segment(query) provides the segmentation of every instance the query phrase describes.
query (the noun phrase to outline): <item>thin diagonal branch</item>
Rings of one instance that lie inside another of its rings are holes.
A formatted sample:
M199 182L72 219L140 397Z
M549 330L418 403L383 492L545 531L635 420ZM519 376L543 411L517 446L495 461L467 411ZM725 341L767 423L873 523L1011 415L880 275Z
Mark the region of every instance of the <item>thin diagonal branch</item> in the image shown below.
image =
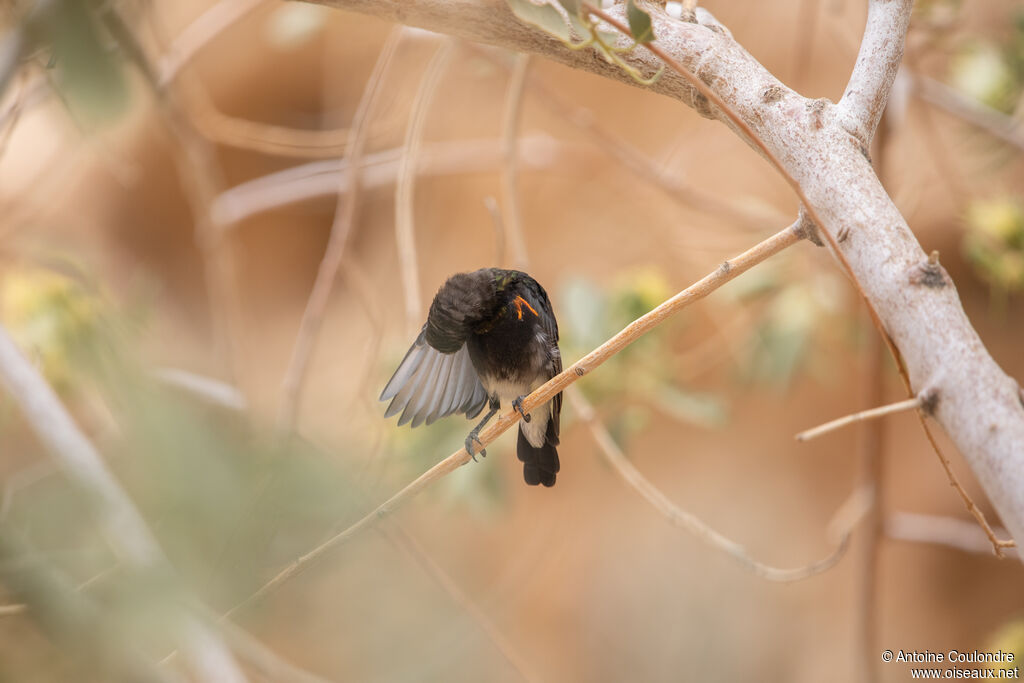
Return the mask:
M587 400L573 386L567 393L576 413L587 425L600 450L615 472L648 503L672 524L687 531L708 545L724 553L739 563L743 568L764 579L777 582L790 582L802 580L824 572L833 567L845 554L856 518L844 521L835 549L825 557L805 566L788 569L774 567L756 560L738 543L714 530L694 515L678 507L659 489L655 486L629 461L601 422L596 419L593 408Z
M797 222L735 257L726 261L714 271L635 321L606 342L560 373L524 399L522 403L523 413L529 413L535 408L548 402L557 394L685 307L705 297L718 288L760 263L803 239ZM287 581L295 577L328 551L344 543L396 510L426 488L471 460L465 449L460 449L437 464L361 519L291 563L252 595L229 611L227 617L262 600ZM521 414L513 410L500 416L478 435L482 449L519 421Z
M795 437L797 441L807 441L858 422L876 419L896 413L919 408L923 402L921 397L912 398L845 416L799 433Z

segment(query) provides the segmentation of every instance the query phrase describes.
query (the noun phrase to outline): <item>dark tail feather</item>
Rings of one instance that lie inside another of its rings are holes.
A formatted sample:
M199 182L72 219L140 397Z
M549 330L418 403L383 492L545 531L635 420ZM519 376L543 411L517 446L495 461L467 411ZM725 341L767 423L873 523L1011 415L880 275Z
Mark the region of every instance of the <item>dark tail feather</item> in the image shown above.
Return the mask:
M557 438L554 434L553 421L549 421L544 445L538 448L531 445L521 430L519 432L517 446L517 456L524 464L524 479L528 485L535 485L542 484L547 487L553 486L560 467L559 459L555 445Z

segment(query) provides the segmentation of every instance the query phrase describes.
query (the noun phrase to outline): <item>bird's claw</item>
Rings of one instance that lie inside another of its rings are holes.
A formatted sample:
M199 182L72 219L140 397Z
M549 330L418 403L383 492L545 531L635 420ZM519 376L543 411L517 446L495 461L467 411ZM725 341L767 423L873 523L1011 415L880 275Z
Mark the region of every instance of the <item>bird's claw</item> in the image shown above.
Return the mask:
M531 422L531 415L524 412L522 406L523 401L526 396L520 396L512 401L512 408L521 415L523 421L527 423Z
M482 457L486 457L486 449L482 448L479 452L475 451L474 442L479 443L482 447L483 443L479 440L477 431L473 429L467 437L464 444L466 450L474 461L477 462L476 455L478 454Z

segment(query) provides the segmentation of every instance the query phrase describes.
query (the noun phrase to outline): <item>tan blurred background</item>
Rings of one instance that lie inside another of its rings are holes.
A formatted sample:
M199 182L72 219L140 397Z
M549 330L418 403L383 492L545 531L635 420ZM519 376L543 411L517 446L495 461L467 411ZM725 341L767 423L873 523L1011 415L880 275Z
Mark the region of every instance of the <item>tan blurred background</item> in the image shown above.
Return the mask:
M414 432L385 419L377 395L415 334L406 314L395 235L395 164L369 172L311 361L296 427L319 461L289 480L270 513L260 485L236 483L252 446L262 466L276 457L274 429L292 345L326 244L336 200L330 191L226 223L220 248L204 257L189 196L197 159L174 133L174 106L194 125L211 196L248 212L271 191L220 193L285 169L338 157L369 74L393 26L364 16L270 1L217 5L252 6L200 49L169 88L172 105L155 98L134 69L125 70L126 105L98 122L69 110L37 63L8 86L0 135L0 275L6 293L0 319L30 344L78 419L119 473L185 577L214 608L224 611L289 562L457 449L472 424L457 416ZM882 650L1023 649L1024 584L1019 561L982 552L969 552L934 543L881 540L874 591L864 591L866 534L858 530L846 555L830 571L793 583L768 582L666 521L607 465L587 427L566 403L558 484L551 490L524 486L509 435L382 523L327 556L235 621L291 662L329 680L800 681L863 681L860 621L869 598L877 610L873 650L880 681L908 680L908 666L877 662ZM832 551L828 522L862 476L857 427L798 445L794 433L868 406L867 355L874 333L850 285L824 251L804 242L684 312L645 346L578 382L633 464L671 499L771 566L808 566ZM522 103L519 203L530 273L548 289L561 325L564 357L570 363L626 321L792 221L798 203L778 175L728 130L676 102L533 58ZM1021 151L914 95L909 75L934 77L1020 121L1024 33L1014 0L919 3L908 43L912 66L898 83L897 111L887 119L883 180L926 251L939 250L981 339L1008 374L1024 378L1024 301L1012 268L969 253L972 233L1008 235L997 246L1016 259L1024 252ZM428 163L414 185L414 222L421 313L448 274L513 261L485 201L502 195L500 144L512 54L456 43L424 121L424 155L464 154L441 174ZM772 73L807 97L840 98L856 54L866 9L852 0L735 3L703 2ZM12 404L0 404L0 473L6 485L5 512L76 585L103 571L110 558L89 535L66 536L49 514L66 493ZM169 367L238 386L248 405L245 418L184 391L157 400L152 411L133 411L134 395L80 370L69 337L39 332L100 315L113 319L142 372ZM883 511L969 519L913 414L883 421ZM405 30L369 123L366 155L400 154L416 91L445 37ZM31 611L0 617L0 681L103 680L32 620ZM212 2L126 2L125 13L153 61L174 51ZM999 521L955 448L938 438L957 475L994 525ZM218 307L204 258L215 258L234 289L233 303ZM615 158L628 147L677 189L667 191ZM233 501L221 528L196 513L220 496ZM225 309L235 317L229 364L217 346ZM161 462L149 469L149 427L163 419ZM882 380L886 402L904 397L898 376L886 360ZM118 588L116 575L94 594L101 607ZM236 470L217 469L226 442ZM268 124L286 141L268 151ZM189 440L195 423L219 436ZM318 129L317 148L294 147ZM994 79L996 95L970 87ZM185 411L171 420L164 399ZM203 552L231 548L229 560ZM257 528L232 535L249 518Z

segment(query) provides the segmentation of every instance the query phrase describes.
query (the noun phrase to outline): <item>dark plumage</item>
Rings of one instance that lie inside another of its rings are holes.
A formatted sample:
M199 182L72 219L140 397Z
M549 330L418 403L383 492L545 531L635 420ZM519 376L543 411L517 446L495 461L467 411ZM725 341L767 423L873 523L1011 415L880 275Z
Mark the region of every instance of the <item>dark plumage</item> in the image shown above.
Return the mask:
M457 412L473 418L489 403L489 412L466 439L466 450L475 457L475 442L479 431L504 403L517 409L522 398L562 371L557 324L546 291L525 272L487 268L450 277L435 295L424 327L380 396L381 400L392 400L384 416L389 417L400 412L399 425L411 422L414 427ZM524 465L524 478L529 485L554 485L559 466L558 452L561 397L560 393L547 404L531 411L520 424L516 453Z

